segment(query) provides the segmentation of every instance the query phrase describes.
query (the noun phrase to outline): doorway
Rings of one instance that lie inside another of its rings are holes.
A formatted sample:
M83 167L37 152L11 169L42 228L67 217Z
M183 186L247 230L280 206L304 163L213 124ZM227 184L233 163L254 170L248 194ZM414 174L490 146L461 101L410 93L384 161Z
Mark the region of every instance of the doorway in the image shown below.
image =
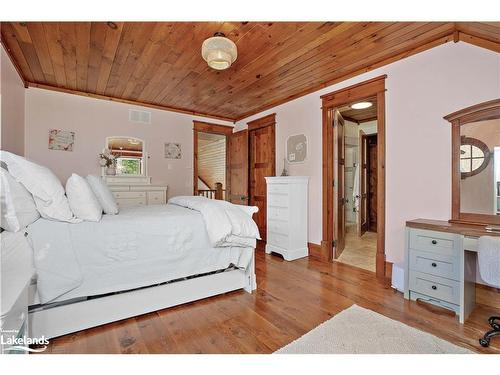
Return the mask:
M322 258L331 261L338 260L348 246L371 247L370 251L371 267L376 273L377 277L386 278L385 248L385 75L322 96L323 128L323 239L321 249ZM365 131L361 123L368 123L372 121L373 132ZM361 109L367 109L363 119L357 118ZM353 194L356 181L358 194ZM368 112L368 107L373 111L370 119ZM353 105L360 102L369 102L369 104ZM364 244L364 239L371 240ZM346 135L352 138L346 140Z
M335 236L337 243L334 256L337 261L373 272L376 270L377 229L377 98L375 96L356 101L335 109L334 135L339 153L338 157L334 157L334 168L337 172L336 180L340 186L333 191L336 196L338 224Z

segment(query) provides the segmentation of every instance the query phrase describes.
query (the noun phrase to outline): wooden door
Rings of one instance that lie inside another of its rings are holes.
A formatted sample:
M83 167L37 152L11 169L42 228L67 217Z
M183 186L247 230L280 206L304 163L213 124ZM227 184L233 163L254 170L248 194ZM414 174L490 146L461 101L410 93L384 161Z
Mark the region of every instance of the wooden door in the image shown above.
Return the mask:
M357 220L357 230L358 236L362 236L368 229L368 208L367 203L368 193L367 189L368 179L368 138L364 131L360 130L358 142L359 150L359 155L358 160L359 166L358 170L359 176L358 175L359 181L358 205Z
M261 239L265 241L267 237L266 229L267 217L267 189L265 177L271 176L275 176L275 125L273 121L272 123L268 125L249 130L249 143L250 155L249 159L250 189L250 205L259 207L259 210L253 217L259 229Z
M244 130L229 135L228 154L229 189L228 196L228 200L234 204L248 205L249 186L248 185L248 130Z
M377 135L375 134L367 137L367 159L368 163L367 170L367 222L368 220L367 230L373 232L377 232Z
M345 187L344 183L345 177L345 153L344 130L344 120L339 111L336 110L334 114L334 169L334 237L335 241L334 250L335 258L338 258L341 254L345 247L346 220L345 209L345 205L346 201L345 196Z

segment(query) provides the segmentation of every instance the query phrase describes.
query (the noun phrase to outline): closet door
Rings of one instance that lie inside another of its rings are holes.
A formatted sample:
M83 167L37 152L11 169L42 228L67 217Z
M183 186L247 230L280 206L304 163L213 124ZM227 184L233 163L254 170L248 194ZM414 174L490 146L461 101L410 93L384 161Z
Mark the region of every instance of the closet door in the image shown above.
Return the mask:
M249 186L248 183L248 131L244 130L231 134L229 137L228 154L228 162L229 166L228 170L229 174L229 201L236 204L248 205Z
M358 236L362 236L367 231L368 227L368 179L368 137L361 129L359 132L359 169L358 167L359 175L358 211L357 214L357 230Z
M336 242L334 250L335 252L335 258L338 258L341 254L345 247L346 221L346 214L345 183L344 185L345 175L345 151L344 128L344 120L339 111L336 110L334 114L334 179L335 183L334 190L334 237Z

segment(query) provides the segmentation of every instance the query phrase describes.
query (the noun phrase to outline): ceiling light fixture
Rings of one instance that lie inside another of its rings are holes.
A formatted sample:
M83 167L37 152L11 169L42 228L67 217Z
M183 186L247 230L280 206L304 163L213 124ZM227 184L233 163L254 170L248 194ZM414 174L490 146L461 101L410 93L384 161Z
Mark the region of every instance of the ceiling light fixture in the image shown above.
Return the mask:
M371 107L374 104L370 102L358 102L351 105L350 106L351 109L363 109Z
M202 56L211 68L218 70L224 70L230 67L233 62L237 59L237 48L234 42L224 36L226 35L221 32L216 32L214 36L205 40L202 45Z

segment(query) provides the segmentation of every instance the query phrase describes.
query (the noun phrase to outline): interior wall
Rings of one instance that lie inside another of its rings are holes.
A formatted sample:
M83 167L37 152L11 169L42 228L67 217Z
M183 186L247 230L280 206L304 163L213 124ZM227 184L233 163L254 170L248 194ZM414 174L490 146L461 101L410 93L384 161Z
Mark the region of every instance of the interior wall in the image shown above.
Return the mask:
M1 124L0 139L1 149L21 155L25 155L24 137L25 139L25 90L24 85L9 57L4 49L3 44L0 47L0 80Z
M461 108L500 97L500 54L461 42L445 44L350 79L265 111L238 122L235 130L246 128L246 122L276 112L276 132L277 172L281 172L286 139L290 134L307 134L309 154L306 162L289 166L290 175L310 175L309 192L309 241L318 244L322 238L322 132L321 95L382 75L387 73L386 86L386 252L388 262L401 262L404 257L404 233L405 221L416 218L449 219L451 214L451 127L442 117Z
M168 196L183 195L192 195L193 181L193 120L208 121L225 125L232 125L231 123L171 112L57 92L33 88L26 90L26 156L52 169L64 184L72 172L82 175L101 173L98 163L98 154L104 149L106 137L115 135L143 138L148 156L148 173L152 178L152 183L158 185L168 185ZM73 152L48 150L48 134L50 129L60 129L76 132ZM138 124L129 121L129 109L151 111L151 124ZM181 143L182 159L165 159L164 154L164 142Z

